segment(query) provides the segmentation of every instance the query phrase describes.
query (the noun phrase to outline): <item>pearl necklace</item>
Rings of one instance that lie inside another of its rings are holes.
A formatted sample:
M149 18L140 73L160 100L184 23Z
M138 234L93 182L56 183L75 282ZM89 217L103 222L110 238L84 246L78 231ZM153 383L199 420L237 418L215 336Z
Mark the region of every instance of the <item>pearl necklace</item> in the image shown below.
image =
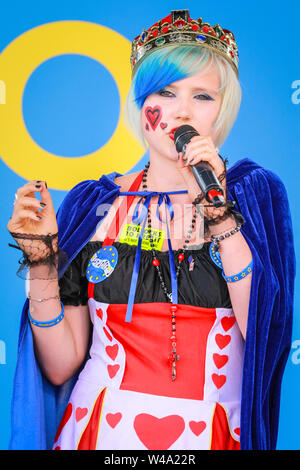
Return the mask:
M172 367L172 380L176 380L176 363L179 359L179 355L177 354L176 329L176 315L177 307L174 303L170 306L171 320L171 334L170 338L171 344L171 353L168 359ZM156 268L160 282L161 287L166 296L168 301L172 303L172 293L168 293L160 268L160 264L155 251L153 240L151 236L151 217L148 210L148 223L149 239L153 257L152 264ZM195 213L193 216L191 224L187 234L183 248L179 250L180 252L178 256L178 264L176 270L176 276L178 280L182 262L184 259L185 255L184 255L190 241L193 230L195 226L196 219L200 211L198 207L196 202L191 203L195 206ZM149 161L145 167L142 181L143 183L143 190L147 191L147 176L150 164Z

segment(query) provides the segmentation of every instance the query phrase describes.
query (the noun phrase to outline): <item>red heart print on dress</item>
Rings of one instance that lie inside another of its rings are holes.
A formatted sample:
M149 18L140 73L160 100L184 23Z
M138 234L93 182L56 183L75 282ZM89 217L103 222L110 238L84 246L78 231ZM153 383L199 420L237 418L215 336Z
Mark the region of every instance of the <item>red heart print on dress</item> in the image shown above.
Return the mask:
M219 389L225 384L226 380L226 376L224 375L222 375L212 374L212 379L216 387Z
M153 131L154 130L155 130L158 125L160 121L162 116L161 109L159 106L157 106L153 108L149 106L145 110L145 114L148 121Z
M77 407L75 413L75 418L77 422L78 422L86 416L88 412L88 409L86 408Z
M117 427L116 426L120 421L122 417L122 415L119 411L118 413L112 414L113 413L108 413L106 416L107 423L113 428Z
M183 418L177 415L170 415L162 418L158 418L149 414L143 413L136 416L134 422L134 428L138 437L148 450L168 450L172 445L182 434L185 428L185 423Z
M235 428L234 431L234 433L238 435L239 437L240 435L240 428Z
M69 402L68 405L67 405L62 418L59 425L54 441L55 442L57 441L61 433L63 428L69 420L72 414L73 407L71 402Z
M232 336L228 335L217 334L215 338L215 340L219 348L222 349L226 347L230 342L231 341L231 337Z
M111 379L116 375L120 367L121 366L117 364L115 365L108 365L107 367L108 373Z
M236 320L235 317L230 317L224 317L221 319L221 323L224 330L227 331L232 328Z
M213 359L215 364L218 369L222 368L228 361L228 356L226 355L220 355L216 353L214 354L213 355Z
M191 431L197 436L198 436L204 431L206 427L206 423L203 421L195 422L197 421L190 421L189 424Z
M118 344L116 344L112 346L107 346L105 349L108 356L114 361L116 358L118 354L118 350L119 348Z
M99 309L96 309L96 313L98 317L102 320L103 320L103 312L101 308L97 308Z

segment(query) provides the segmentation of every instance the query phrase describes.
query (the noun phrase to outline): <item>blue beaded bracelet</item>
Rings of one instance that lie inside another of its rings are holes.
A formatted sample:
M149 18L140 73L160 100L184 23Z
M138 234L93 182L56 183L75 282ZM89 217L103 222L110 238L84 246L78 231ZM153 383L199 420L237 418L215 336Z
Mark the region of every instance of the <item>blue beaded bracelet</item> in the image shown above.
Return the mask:
M216 265L221 269L222 269L222 275L226 282L235 282L242 279L252 272L253 268L253 258L247 267L244 270L237 274L229 276L226 276L223 269L223 265L221 259L219 251L216 251L214 242L210 244L209 250L211 258Z
M43 321L38 321L33 319L30 314L28 308L28 316L30 321L32 325L40 327L50 327L56 325L61 322L64 317L64 306L62 302L61 303L62 308L61 312L55 319L47 321L41 322Z

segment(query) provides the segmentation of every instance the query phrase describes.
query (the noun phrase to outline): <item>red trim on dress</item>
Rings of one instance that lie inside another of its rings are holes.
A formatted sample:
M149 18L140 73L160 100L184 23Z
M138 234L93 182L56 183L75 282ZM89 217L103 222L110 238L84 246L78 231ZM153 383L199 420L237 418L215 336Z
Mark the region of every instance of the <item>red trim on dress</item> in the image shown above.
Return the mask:
M115 239L119 232L120 228L123 224L126 216L136 196L134 195L130 195L125 198L120 205L116 213L115 217L112 221L109 228L105 239L102 244L102 247L109 245L112 245ZM144 171L140 172L130 187L128 191L137 191L141 183ZM88 298L94 298L94 288L95 284L90 282L88 284Z
M97 450L97 445L98 437L102 414L104 398L106 393L106 387L100 393L97 398L94 405L90 418L86 427L82 434L77 446L77 450Z
M128 195L122 202L117 210L115 218L113 219L109 228L105 239L102 246L112 245L115 239L118 234L126 216L136 196L137 195ZM140 185L142 181L144 170L138 174L138 175L133 182L128 191L138 191Z
M222 406L217 402L216 405L212 423L212 429L211 450L240 450L240 442L233 438L230 432L230 427L227 416L226 412ZM224 432L227 428L229 432Z

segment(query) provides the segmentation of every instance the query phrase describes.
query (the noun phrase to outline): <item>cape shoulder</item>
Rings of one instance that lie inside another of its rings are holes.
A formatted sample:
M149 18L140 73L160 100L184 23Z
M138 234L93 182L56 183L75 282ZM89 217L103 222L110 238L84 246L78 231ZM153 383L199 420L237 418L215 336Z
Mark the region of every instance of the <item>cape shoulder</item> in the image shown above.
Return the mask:
M106 175L102 175L99 180L85 180L80 182L73 187L67 194L57 212L57 217L67 216L69 212L72 208L77 206L82 205L86 206L92 202L98 199L104 199L108 196L115 192L117 193L120 187L114 183L114 179L122 174L115 172Z
M266 178L269 184L276 186L284 187L283 183L279 176L272 171L263 167L249 158L245 158L238 161L231 167L227 171L227 183L229 188L233 188L236 184L245 182L250 177L259 180Z
M67 194L59 208L56 215L58 224L59 240L60 247L63 249L68 239L74 230L80 229L84 231L85 222L87 217L91 224L96 222L99 217L97 217L97 207L102 203L109 203L117 196L120 191L120 186L114 183L114 179L121 174L114 172L108 175L102 175L99 180L84 180L73 187Z
M259 244L265 243L268 244L268 250L275 250L275 246L270 245L270 239L275 230L280 242L286 242L291 249L293 245L293 231L291 215L286 187L280 177L272 171L261 166L247 158L239 161L227 171L227 178L228 198L235 201L237 204L236 210L239 210L246 219L246 223L243 230L245 234L250 236Z

